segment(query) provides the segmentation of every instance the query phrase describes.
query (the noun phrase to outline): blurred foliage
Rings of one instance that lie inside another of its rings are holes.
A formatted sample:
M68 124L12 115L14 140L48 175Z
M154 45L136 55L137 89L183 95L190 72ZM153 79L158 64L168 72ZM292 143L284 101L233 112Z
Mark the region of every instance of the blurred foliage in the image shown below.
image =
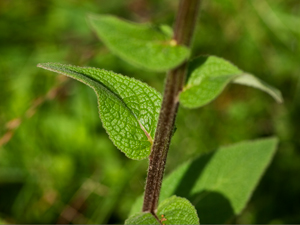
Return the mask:
M162 92L165 75L161 73L152 73L135 68L110 53L96 37L87 25L85 17L89 13L109 13L138 22L148 21L172 25L179 1L167 0L106 0L42 0L0 0L0 194L0 223L122 223L127 217L135 198L143 192L148 160L136 161L129 160L113 146L103 128L97 112L96 97L91 89L77 82L66 79L35 67L38 62L57 62L104 68L142 80ZM300 0L247 0L243 1L223 0L203 1L194 43L193 56L201 54L212 54L230 60L240 68L254 74L282 91L286 103L278 105L266 93L233 84L214 102L203 108L195 110L179 109L177 129L168 155L167 174L185 160L214 149L218 146L254 138L276 135L280 138L279 150L244 212L231 223L300 223L300 184L299 180L300 166L300 65Z

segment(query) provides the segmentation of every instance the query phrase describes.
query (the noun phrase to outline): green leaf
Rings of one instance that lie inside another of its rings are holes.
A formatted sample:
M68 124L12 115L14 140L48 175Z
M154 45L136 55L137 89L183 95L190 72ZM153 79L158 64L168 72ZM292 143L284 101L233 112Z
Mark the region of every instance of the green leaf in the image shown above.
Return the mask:
M150 213L143 212L139 212L128 218L125 222L125 224L160 224L156 218Z
M196 209L195 208L187 199L181 197L173 196L171 197L166 199L161 203L160 203L158 208L157 211L158 218L162 221L163 224L200 224Z
M152 88L145 84L132 78L101 69L86 67L80 67L69 65L65 65L57 63L45 63L37 65L39 67L65 75L75 79L91 87L95 92L98 98L99 113L104 127L113 143L128 157L132 159L142 159L149 156L156 128L161 102L161 95Z
M157 71L165 71L175 67L187 59L190 53L189 49L183 46L176 45L176 42L172 38L172 32L165 26L158 27L148 24L139 24L128 21L122 20L110 15L90 15L89 20L92 28L108 48L114 53L126 61L142 68Z
M162 201L173 195L181 196L186 198L195 206L202 223L226 223L232 216L240 214L249 200L254 190L271 160L275 152L278 141L277 138L266 138L253 141L245 141L230 146L222 147L215 151L185 163L180 166L174 171L163 181L160 199ZM140 197L132 208L132 213L141 209L142 201Z
M276 101L280 103L283 101L280 91L274 88L250 74L244 72L229 62L221 58L214 56L210 56L206 57L200 57L190 62L189 67L188 74L189 78L185 87L180 95L180 101L183 106L189 108L194 108L203 106L207 104L216 98L224 89L230 82L241 84L257 88L271 95Z
M196 209L187 199L175 196L166 199L161 203L159 204L156 215L162 224L200 224ZM149 213L140 213L135 214L125 221L125 224L161 224ZM155 219L155 223L153 219Z

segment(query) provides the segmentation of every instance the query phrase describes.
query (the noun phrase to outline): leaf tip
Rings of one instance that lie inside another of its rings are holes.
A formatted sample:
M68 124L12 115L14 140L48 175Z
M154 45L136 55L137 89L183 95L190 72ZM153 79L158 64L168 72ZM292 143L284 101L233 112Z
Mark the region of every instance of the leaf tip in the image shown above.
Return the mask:
M269 137L269 140L273 141L275 144L276 145L278 145L279 141L279 138L276 136L273 136Z
M56 63L52 63L48 62L49 63L39 63L38 62L37 67L52 71L51 68L52 65Z
M280 91L279 91L277 99L274 99L278 102L276 103L283 104L284 102L284 100L282 95Z
M55 63L51 63L50 62L46 63L39 63L38 62L37 67L44 68L50 66L51 64L55 64ZM57 64L58 63L56 63L56 64Z
M37 66L38 67L42 68L43 67L42 63L38 63Z

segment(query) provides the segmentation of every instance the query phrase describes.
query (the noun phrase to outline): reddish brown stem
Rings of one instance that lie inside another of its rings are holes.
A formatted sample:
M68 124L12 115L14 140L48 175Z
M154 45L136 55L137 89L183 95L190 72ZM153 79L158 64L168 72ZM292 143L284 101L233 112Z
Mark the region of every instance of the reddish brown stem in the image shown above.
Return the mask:
M144 197L143 212L150 212L155 215L155 211L157 207L167 156L176 116L179 103L178 101L178 97L183 87L185 79L187 63L185 61L183 64L168 72L165 87L162 105L151 153L149 163L148 173ZM193 35L197 18L200 0L181 0L180 2L174 30L174 39L177 44L189 47L192 40Z

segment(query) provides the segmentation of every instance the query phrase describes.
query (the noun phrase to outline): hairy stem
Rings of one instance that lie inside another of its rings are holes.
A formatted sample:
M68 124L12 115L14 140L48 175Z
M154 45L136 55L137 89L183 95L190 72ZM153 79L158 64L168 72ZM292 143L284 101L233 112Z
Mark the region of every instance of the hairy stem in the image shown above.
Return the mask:
M183 87L185 80L187 63L185 61L183 64L168 72L165 87L162 105L160 113L151 154L149 160L149 165L143 204L143 212L150 212L155 215L155 211L157 207L167 156L176 116L179 103L178 101L178 97ZM189 47L192 40L199 8L200 0L180 0L179 8L175 24L174 33L174 39L177 44Z

